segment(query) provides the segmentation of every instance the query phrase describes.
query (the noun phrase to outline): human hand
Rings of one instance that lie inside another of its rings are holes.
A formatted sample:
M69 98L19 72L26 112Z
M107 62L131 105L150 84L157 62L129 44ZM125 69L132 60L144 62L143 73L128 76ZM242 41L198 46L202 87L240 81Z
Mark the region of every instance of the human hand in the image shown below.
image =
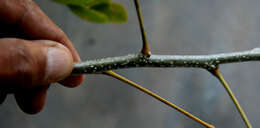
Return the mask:
M32 0L0 0L0 80L1 84L0 89L0 104L5 100L6 95L10 93L14 94L16 100L19 107L25 112L29 114L34 114L40 112L45 104L46 93L50 84L54 82L58 82L67 87L77 87L83 80L83 75L73 76L69 76L73 68L73 62L79 62L80 60L79 55L68 38L61 29L50 20Z

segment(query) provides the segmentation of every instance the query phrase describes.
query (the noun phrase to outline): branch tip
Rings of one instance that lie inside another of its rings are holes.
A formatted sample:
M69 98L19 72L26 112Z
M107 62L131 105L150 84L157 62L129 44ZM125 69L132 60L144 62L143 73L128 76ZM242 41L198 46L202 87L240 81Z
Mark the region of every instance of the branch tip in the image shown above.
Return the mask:
M143 54L147 57L150 57L152 54L149 50L148 48L143 48L141 52Z
M209 72L216 77L217 77L217 72L219 72L219 65L213 65L215 66L211 66L210 68L207 68L208 73Z

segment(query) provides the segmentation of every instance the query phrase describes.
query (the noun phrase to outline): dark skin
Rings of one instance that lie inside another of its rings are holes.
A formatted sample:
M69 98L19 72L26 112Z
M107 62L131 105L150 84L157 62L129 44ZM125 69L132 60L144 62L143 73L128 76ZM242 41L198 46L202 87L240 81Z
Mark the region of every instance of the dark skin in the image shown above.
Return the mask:
M26 113L31 114L35 114L41 111L44 106L46 97L47 90L51 83L58 82L67 87L77 87L83 80L83 75L74 76L70 76L71 70L72 72L74 62L80 62L80 58L73 45L64 32L48 18L44 12L31 0L0 0L0 84L0 102L2 104L7 94L14 94L18 106Z

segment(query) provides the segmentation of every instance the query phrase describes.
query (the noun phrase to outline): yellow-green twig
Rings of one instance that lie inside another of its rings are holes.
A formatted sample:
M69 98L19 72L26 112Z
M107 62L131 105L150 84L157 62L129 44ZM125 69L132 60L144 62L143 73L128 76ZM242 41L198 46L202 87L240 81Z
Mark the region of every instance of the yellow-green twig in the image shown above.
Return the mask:
M175 109L188 117L203 125L208 128L216 128L213 125L209 124L204 121L203 121L197 117L191 114L183 109L172 103L161 97L155 93L145 88L140 85L136 84L136 83L131 81L124 77L110 70L109 71L105 71L104 74L111 76L132 86L149 95L162 102L172 108Z
M141 51L144 55L149 56L151 56L151 52L149 50L148 40L147 39L144 27L143 20L140 8L139 0L134 0L135 5L137 13L139 23L141 31L142 38L143 44L142 50Z
M228 84L225 80L222 75L219 71L218 69L214 71L213 72L213 73L219 80L222 84L225 89L228 93L236 107L240 114L244 122L248 128L252 128L252 126L245 113L239 103L232 91Z

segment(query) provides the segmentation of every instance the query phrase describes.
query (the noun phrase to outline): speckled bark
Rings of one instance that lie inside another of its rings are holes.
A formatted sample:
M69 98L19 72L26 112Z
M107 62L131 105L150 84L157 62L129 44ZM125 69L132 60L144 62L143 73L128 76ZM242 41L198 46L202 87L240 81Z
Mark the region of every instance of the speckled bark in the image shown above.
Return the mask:
M72 74L92 74L101 73L107 70L111 70L127 68L148 67L159 67L164 68L169 67L182 67L199 68L203 68L211 71L216 69L218 65L223 64L230 63L234 63L250 61L259 61L260 59L260 48L256 48L248 51L229 53L225 53L212 55L195 55L197 56L191 55L153 55L149 57L146 56L142 54L131 54L124 56L109 58L100 59L94 60L88 60L84 62L79 63L75 63L74 68Z

